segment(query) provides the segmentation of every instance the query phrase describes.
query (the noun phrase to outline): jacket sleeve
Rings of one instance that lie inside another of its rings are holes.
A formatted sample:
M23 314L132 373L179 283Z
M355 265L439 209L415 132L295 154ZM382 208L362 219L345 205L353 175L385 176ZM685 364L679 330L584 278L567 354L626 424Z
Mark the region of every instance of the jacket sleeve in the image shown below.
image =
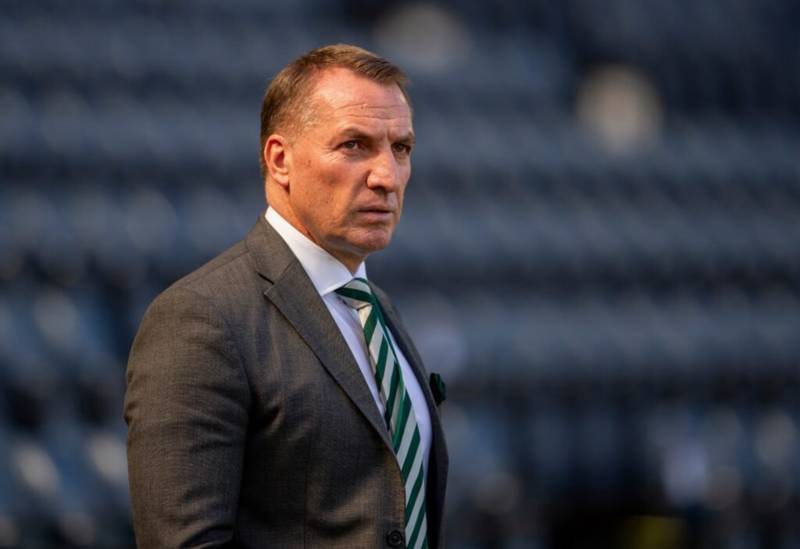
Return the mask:
M250 394L241 359L222 318L209 299L185 288L172 288L157 298L146 312L132 347L128 363L124 415L128 428L128 465L134 528L138 546L143 548L182 547L202 548L235 547L235 524L240 487Z

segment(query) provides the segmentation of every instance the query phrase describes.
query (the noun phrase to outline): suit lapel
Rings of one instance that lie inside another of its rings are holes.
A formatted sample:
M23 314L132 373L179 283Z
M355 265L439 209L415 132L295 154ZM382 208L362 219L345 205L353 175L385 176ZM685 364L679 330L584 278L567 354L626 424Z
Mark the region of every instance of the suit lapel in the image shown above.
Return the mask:
M247 238L247 246L254 260L256 269L266 280L264 295L275 305L315 354L322 364L376 431L388 447L392 448L388 431L353 355L331 315L302 266L282 239L262 217Z
M263 214L246 238L246 244L256 270L264 280L264 294L284 316L314 353L325 368L375 430L389 450L393 452L391 439L354 357L331 315L302 266L279 235L266 221ZM379 288L375 289L389 328L412 369L425 397L432 425L432 459L429 466L428 498L434 521L428 524L434 548L440 538L441 514L443 508L448 461L443 430L436 405L420 357L387 297Z

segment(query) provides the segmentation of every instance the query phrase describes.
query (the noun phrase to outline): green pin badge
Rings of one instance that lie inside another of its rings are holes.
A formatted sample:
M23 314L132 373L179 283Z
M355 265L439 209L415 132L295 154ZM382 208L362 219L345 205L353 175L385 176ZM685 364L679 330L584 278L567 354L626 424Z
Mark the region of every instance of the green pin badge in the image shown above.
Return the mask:
M440 374L431 372L429 382L430 388L435 402L437 406L447 399L446 386Z

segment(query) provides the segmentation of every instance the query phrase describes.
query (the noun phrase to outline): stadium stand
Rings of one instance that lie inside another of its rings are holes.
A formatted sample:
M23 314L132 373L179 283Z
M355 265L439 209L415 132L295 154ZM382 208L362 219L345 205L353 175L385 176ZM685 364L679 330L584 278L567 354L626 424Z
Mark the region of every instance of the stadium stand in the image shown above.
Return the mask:
M449 546L459 548L800 548L800 399L800 54L796 30L800 7L790 0L483 2L472 0L419 3L304 0L281 4L257 0L3 1L0 10L0 547L132 547L121 405L127 352L144 309L159 291L244 235L264 207L258 165L258 111L265 84L290 58L325 42L354 42L395 60L410 72L418 143L404 217L392 246L369 260L369 275L394 295L430 369L443 373L451 396L444 409L452 466L447 519Z

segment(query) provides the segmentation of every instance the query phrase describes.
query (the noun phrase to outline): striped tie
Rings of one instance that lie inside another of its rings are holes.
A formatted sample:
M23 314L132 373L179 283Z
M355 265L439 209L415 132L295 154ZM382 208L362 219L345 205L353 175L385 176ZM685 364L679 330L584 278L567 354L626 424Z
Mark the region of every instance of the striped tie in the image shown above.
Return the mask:
M356 278L335 291L346 304L357 310L363 329L376 379L385 408L385 419L391 434L393 447L400 467L405 486L406 503L405 512L405 539L407 549L428 548L425 497L425 484L423 466L423 454L420 435L411 401L405 387L399 363L389 337L389 332L379 305L367 281L362 278Z

